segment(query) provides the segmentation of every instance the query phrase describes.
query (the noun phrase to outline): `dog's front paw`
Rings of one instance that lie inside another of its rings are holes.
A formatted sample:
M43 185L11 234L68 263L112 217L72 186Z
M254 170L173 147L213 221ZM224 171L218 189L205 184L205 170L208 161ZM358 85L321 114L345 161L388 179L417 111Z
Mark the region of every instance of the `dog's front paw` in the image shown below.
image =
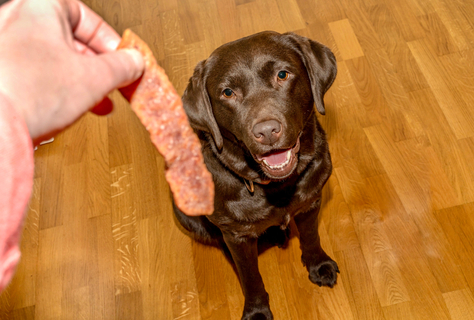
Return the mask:
M244 313L243 317L242 315L242 320L273 320L273 316L269 308L266 310L253 310L253 312L248 313Z
M273 320L273 315L271 311L270 310L268 299L264 302L256 303L248 303L246 302L243 313L242 320Z
M322 286L327 286L333 288L337 281L337 273L339 273L338 265L335 261L331 260L326 260L314 266L308 266L309 276L310 281L316 284L321 287Z

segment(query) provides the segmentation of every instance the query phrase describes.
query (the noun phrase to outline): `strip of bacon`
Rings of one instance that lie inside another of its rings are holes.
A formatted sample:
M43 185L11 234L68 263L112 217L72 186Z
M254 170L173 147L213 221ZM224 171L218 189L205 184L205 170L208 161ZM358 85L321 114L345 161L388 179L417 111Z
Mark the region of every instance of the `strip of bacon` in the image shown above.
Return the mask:
M129 48L137 49L143 55L146 66L143 76L132 84L120 90L126 99L130 101L132 109L149 132L152 142L164 158L166 165L166 179L171 189L176 206L185 214L190 215L212 214L214 207L214 182L204 163L199 140L191 128L180 98L164 71L158 64L147 44L128 28L124 33L118 49Z

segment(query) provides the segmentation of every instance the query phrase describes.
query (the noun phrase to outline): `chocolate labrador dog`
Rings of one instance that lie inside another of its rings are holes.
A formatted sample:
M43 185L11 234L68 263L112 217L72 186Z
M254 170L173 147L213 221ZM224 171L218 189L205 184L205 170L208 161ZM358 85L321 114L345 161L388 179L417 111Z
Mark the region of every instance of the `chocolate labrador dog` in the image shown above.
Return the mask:
M321 114L325 113L323 97L335 79L337 70L335 58L332 52L322 44L292 33L262 32L224 45L215 50L208 59L198 63L183 96L183 104L192 126L200 138L205 162L214 179L216 188L215 211L211 216L188 217L174 207L177 219L196 239L208 243L224 243L230 252L238 273L245 298L245 304L242 319L274 319L269 307L269 298L259 272L257 239L271 227L278 226L284 231L293 217L299 232L303 262L309 273L309 279L316 285L333 287L336 283L338 266L321 248L318 232L318 215L321 203L321 190L332 172L332 165L325 134L316 117L314 107Z

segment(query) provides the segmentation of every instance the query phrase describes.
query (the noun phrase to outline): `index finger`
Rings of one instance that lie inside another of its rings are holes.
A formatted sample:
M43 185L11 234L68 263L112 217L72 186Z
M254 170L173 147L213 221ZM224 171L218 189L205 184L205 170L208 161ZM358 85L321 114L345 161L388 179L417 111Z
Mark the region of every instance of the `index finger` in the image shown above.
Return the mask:
M113 51L116 49L121 40L121 38L118 33L97 14L79 0L66 0L66 2L69 14L69 19L73 32L75 38L93 50L98 53L103 53Z

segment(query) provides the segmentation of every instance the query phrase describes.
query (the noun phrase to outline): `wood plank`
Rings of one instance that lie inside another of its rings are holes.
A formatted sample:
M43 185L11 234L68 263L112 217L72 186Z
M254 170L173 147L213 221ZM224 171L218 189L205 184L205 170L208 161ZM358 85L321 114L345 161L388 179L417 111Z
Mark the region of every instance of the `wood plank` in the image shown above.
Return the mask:
M329 23L329 27L336 41L338 47L344 60L347 60L363 56L364 53L348 19L345 19L334 22Z
M159 0L156 2L158 5L158 9L160 13L163 12L172 10L176 10L178 7L178 0Z
M108 135L109 151L109 167L115 167L133 163L131 149L129 121L133 111L128 107L120 93L116 90L111 96L111 98L114 102L114 111L111 116L107 117L108 125L107 131Z
M455 134L458 139L473 136L474 134L474 118L465 102L461 99L457 88L453 87L450 82L445 82L446 77L444 75L446 72L429 46L425 41L421 40L407 43L413 55L432 90L450 125Z
M218 10L219 16L219 22L222 28L224 35L224 42L229 42L238 39L240 35L241 29L239 22L239 18L234 0L220 0L215 2Z
M320 319L336 319L347 320L356 319L353 314L346 290L347 286L340 274L338 274L337 285L333 288L319 288L317 287L312 296L314 302L318 307L318 315ZM322 246L327 254L334 259L337 260L335 252L330 242L331 240L324 223L318 227ZM323 222L325 222L327 217L331 215L331 211L326 210L321 214Z
M378 80L380 88L390 108L388 112L389 117L384 121L388 123L385 127L390 130L391 138L395 141L400 141L416 137L421 134L421 126L413 111L406 107L409 103L409 98L398 78L395 71L394 66L389 57L384 50L376 50L378 51L368 53L366 56L371 66L372 71Z
M181 25L181 19L178 12L175 10L160 13L160 17L163 35L164 35L163 40L164 51L165 57L163 61L158 61L158 62L166 72L170 80L179 94L183 93L189 77L188 71L188 64L185 49L185 40Z
M201 23L203 27L204 45L206 50L196 50L199 54L194 55L187 50L188 54L189 70L189 76L191 76L195 66L198 62L207 58L216 48L225 43L223 28L219 22L219 10L215 1L206 1L201 3L199 13Z
M336 252L335 257L341 272L341 277L344 282L346 293L348 296L350 305L355 319L385 319L376 291L370 279L370 274L365 263L361 249L352 249L354 250Z
M367 9L368 13L368 17L383 47L387 52L391 52L399 43L404 42L402 32L399 27L395 16L388 4L380 2L368 8Z
M169 280L169 290L171 298L171 302L173 318L178 319L199 319L203 318L201 313L199 301L200 301L198 286L199 284L195 268L198 263L192 263L191 257L195 254L199 255L199 253L194 253L194 249L192 239L180 229L175 226L173 226L173 231L164 239L164 243L173 243L180 247L180 251L176 252L173 247L168 247L162 252L171 264L181 266L180 268L166 269ZM160 221L160 229L164 228L168 225L173 225L175 220L170 207L167 211L163 211L168 213L167 218ZM221 284L220 288L222 293L225 289Z
M417 318L413 315L412 308L412 303L410 302L404 302L398 304L387 306L383 308L383 311L386 319L397 320L409 319L413 319Z
M406 41L412 41L421 38L425 36L425 31L419 21L419 15L417 11L416 5L413 1L401 0L400 1L386 0L385 2L387 5L393 16L399 31L405 42Z
M326 24L332 22L343 20L347 18L342 1L338 0L332 1L310 1L314 11L320 21Z
M111 215L102 215L88 220L87 227L88 243L87 260L89 264L88 272L89 274L88 284L89 288L88 294L90 310L90 314L86 318L101 320L111 319L115 317L115 302L114 279L114 274L110 271L114 269L114 257L113 238L110 231L112 226Z
M350 206L357 234L366 263L381 305L382 307L400 303L410 300L409 295L406 288L396 259L392 253L393 249L386 232L385 220L390 218L385 215L373 198L372 194L364 190L370 188L363 187L369 183L351 168L336 168L336 173L339 179L351 182L346 182L341 186L344 196L347 200Z
M459 260L460 267L465 278L470 288L474 288L474 277L470 271L474 265L474 259L470 253L473 249L473 235L468 230L474 227L474 222L470 215L470 214L474 208L474 203L448 208L435 212L435 216L441 225L444 231L448 236L453 253Z
M230 319L230 312L227 300L225 286L221 280L225 278L220 266L222 262L222 252L218 249L210 246L206 246L197 242L193 242L193 251L194 263L201 315L202 319ZM239 306L240 312L243 310L243 304ZM212 270L212 272L207 272L208 270Z
M445 6L447 6L452 14L452 20L459 24L460 29L462 30L463 34L472 49L474 43L474 24L471 19L474 9L472 5L468 2L456 1L457 2L443 1ZM439 13L439 9L436 5L432 5L438 13ZM454 23L452 21L450 24L444 22L448 27Z
M202 9L200 5L196 1L190 0L178 0L178 4L179 22L181 27L182 35L184 39L184 44L190 44L204 40L203 27L201 24L201 20L199 17L199 13Z
M168 319L172 318L172 310L170 278L168 274L168 269L169 265L164 262L168 261L169 257L166 253L169 244L165 242L166 234L160 231L160 223L156 217L144 219L139 221L138 226L139 256L141 268L141 283L142 303L144 307L143 313L145 319L154 319L161 318Z
M287 30L282 19L280 10L276 1L277 0L256 0L258 1L237 7L237 12L240 22L241 30L240 37L246 36L263 31L271 30L283 33Z
M119 320L120 319L135 319L140 320L144 319L143 313L144 309L142 303L142 295L140 291L124 293L122 293L116 296L116 315L115 319Z
M349 207L344 198L336 174L333 174L329 179L323 191L322 208L325 212L322 219L333 249L335 251L351 250L360 246L358 238L354 228L354 222Z
M446 28L452 40L456 47L460 50L466 50L471 49L473 44L466 35L467 35L463 29L462 24L456 16L452 9L456 7L456 4L452 5L447 1L434 1L433 6L441 22Z
M16 320L31 320L35 319L34 314L35 316L35 306L29 306L31 307L27 307L15 310L11 313L7 319Z
M126 28L134 26L141 24L142 18L141 11L142 13L141 4L142 3L124 2L112 0L104 0L99 2L101 8L100 14L104 19L108 23L121 35Z
M272 311L275 316L275 319L290 319L291 315L289 311L288 301L286 297L286 293L284 289L281 277L274 278L274 275L279 273L276 250L281 250L277 247L272 247L259 256L259 267L265 286L265 290L269 293L270 299L270 306Z
M234 0L235 2L235 4L236 6L252 2L256 1L254 0Z
M296 0L302 16L305 21L306 24L312 24L318 22L319 20L316 7L319 5L316 1Z
M39 218L41 194L41 178L35 178L34 182L32 194L28 207L20 248L22 255L21 259L11 283L0 297L0 310L0 319L4 318L13 317L10 313L14 314L16 310L24 309L35 305L36 298L35 294L36 288L36 280L38 252L39 230ZM18 311L20 314L24 311Z
M370 67L366 57L358 57L345 62L349 71L354 85L357 90L362 106L363 104L364 109L362 113L359 117L361 126L363 127L367 127L382 123L386 118L390 118L390 110L380 87L379 88L378 80L375 76Z
M390 61L393 63L393 68L398 78L401 85L402 85L406 92L408 92L429 88L429 86L414 57L413 56L406 42L401 42L396 44L396 45L389 54Z
M426 40L431 46L435 53L440 56L451 53L457 52L459 50L454 42L445 26L442 22L437 13L431 13L431 14L420 16L419 20L421 24L425 30L426 34Z
M368 192L377 200L377 205L384 214L383 222L385 233L392 248L392 253L396 258L396 262L402 276L404 285L410 297L410 301L384 307L384 313L387 318L404 319L446 319L448 312L444 303L437 281L431 272L431 268L423 252L421 235L417 225L413 218L404 208L390 180L386 174L367 179Z
M62 262L65 260L64 253L65 246L64 243L65 231L63 226L59 226L39 231L38 263L36 277L36 296L35 319L61 319L62 309L61 304L63 292L63 279L62 275L64 266Z
M423 119L422 124L424 131L428 137L433 150L435 152L439 162L438 169L434 168L434 172L440 170L444 172L444 175L432 176L437 180L436 184L446 186L439 193L445 192L445 195L440 194L440 202L444 197L445 207L454 206L464 202L469 202L474 201L472 178L468 179L471 175L468 169L468 158L464 157L461 150L469 150L468 148L460 149L459 142L456 137L441 109L436 98L431 90L427 89L410 93L410 97L411 103L419 106L414 108L420 120ZM442 132L439 131L440 125L447 129ZM441 184L442 180L447 180L449 185Z
M286 30L291 31L298 30L304 28L306 24L296 0L276 0L285 29Z
M106 117L98 116L88 113L85 117L87 121L87 138L88 140L86 152L86 159L83 163L86 169L86 179L87 183L85 192L87 204L84 209L88 218L104 215L110 215L110 183L109 161L108 120Z
M424 161L420 150L420 156L409 158L406 157L407 152L417 152L417 148L424 148L421 146L417 146L414 141L408 141L404 144L399 144L399 147L390 147L387 137L380 128L372 127L365 130L385 168L406 209L410 214L418 225L423 235L424 249L433 272L443 293L465 287L464 280L460 273L452 272L452 270L457 268L458 263L452 255L446 236L442 231L440 225L432 220L432 202L430 199L430 195L425 193L423 186L426 182L429 176L423 163L406 162L402 159ZM396 162L392 160L399 158Z
M450 54L448 54L439 58L441 65L445 68L446 72L447 81L457 88L459 94L466 103L467 105L471 105L474 101L474 95L473 76L469 69L474 61L474 50L466 50L466 51ZM473 113L470 108L471 114Z
M132 192L132 176L135 175L134 167L130 165L121 166L113 168L111 172L112 180L112 191L111 195L112 199L112 215L111 219L112 225L112 234L114 246L115 295L132 293L140 290L141 282L141 275L138 254L138 240L137 227L138 221L137 210L134 204Z
M282 282L283 289L287 298L293 302L288 304L288 309L289 313L293 319L305 319L310 316L316 319L320 319L318 312L318 306L312 299L316 289L314 284L309 281L308 276L308 272L301 262L301 253L299 240L296 235L298 234L294 221L291 226L291 230L293 236L288 243L288 247L282 250L278 250L277 254L279 263L278 265L280 277Z
M464 319L469 320L474 319L474 297L471 290L467 289L443 294L450 312L451 318L454 319Z
M368 52L374 50L382 48L382 44L378 34L374 26L371 21L370 11L370 7L367 7L359 2L355 1L345 1L345 11L349 21L358 40L362 49Z

